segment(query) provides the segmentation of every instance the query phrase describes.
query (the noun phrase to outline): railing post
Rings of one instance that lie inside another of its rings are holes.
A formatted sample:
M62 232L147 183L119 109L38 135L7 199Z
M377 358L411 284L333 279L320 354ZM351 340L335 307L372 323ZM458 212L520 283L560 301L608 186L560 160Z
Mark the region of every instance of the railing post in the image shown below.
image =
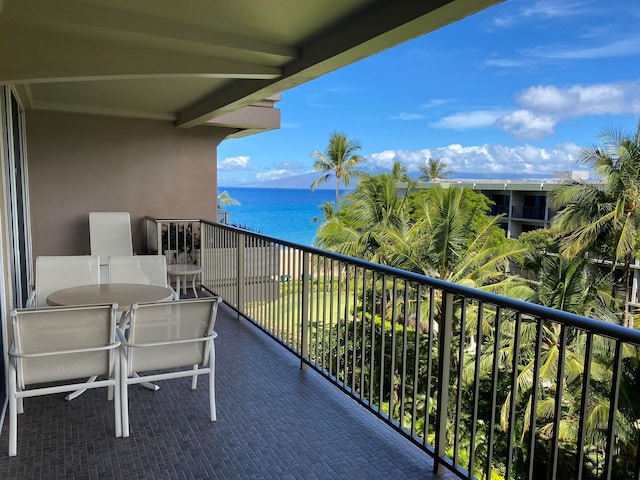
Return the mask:
M241 233L238 234L237 255L237 286L238 318L240 318L240 314L244 312L245 306L245 247L246 236Z
M446 455L448 407L449 403L451 348L453 325L453 311L454 295L449 292L443 292L442 318L440 324L438 384L435 439L435 445L434 472L438 474L444 474L444 466L441 460Z
M162 244L162 223L157 221L156 222L156 236L157 234L156 241L157 245L156 245L158 253L164 255L164 251L162 249L163 245Z
M301 369L305 371L306 367L304 359L308 357L309 351L309 347L308 343L309 337L309 311L310 281L309 254L307 251L303 251L302 260L302 277L301 320L301 346L300 350L301 360Z

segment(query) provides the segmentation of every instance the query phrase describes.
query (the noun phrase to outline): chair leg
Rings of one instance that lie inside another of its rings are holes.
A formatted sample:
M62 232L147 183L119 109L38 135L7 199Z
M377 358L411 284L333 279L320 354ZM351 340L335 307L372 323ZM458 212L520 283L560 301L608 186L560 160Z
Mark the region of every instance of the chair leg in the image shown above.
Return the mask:
M194 293L195 298L199 298L197 293L195 284L198 274L194 274L192 278L192 289Z
M198 375L193 375L192 380L192 390L196 390L197 386ZM194 370L197 370L198 368L198 364L194 364L196 365L193 365Z
M217 420L216 410L215 391L215 348L214 343L212 340L209 355L209 387L210 407L211 421L214 422Z
M68 402L76 398L81 395L88 390L86 389L80 389L78 390L73 392L67 395L65 398ZM91 382L92 382L96 381L97 377L98 376L92 376L86 381Z
M122 437L129 437L129 426L128 403L128 392L127 375L128 367L125 353L121 350L120 379L121 409Z
M115 428L116 437L122 437L122 414L121 401L122 401L120 384L121 378L121 364L119 351L114 356L114 368L113 377L115 380L115 387L109 387L113 396L113 392L115 389L114 404Z
M16 373L15 368L10 359L9 372L9 413L10 417L9 426L9 456L17 456L17 413L18 404L16 394L17 394L16 385Z
M148 390L156 391L160 389L160 387L159 385L148 382L143 382L139 384L141 385ZM140 376L139 374L134 372L133 375L134 376L139 378Z

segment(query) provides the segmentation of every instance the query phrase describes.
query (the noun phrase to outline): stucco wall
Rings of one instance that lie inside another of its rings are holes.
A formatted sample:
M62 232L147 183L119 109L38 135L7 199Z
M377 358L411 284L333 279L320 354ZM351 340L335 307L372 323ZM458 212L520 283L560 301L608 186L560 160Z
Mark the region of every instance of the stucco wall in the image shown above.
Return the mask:
M143 252L143 216L150 215L159 218L215 218L216 176L216 147L230 133L229 129L206 127L181 129L168 122L122 119L69 114L28 112L26 116L28 169L30 189L31 222L34 258L40 255L71 255L90 253L88 218L89 211L130 211L135 252Z

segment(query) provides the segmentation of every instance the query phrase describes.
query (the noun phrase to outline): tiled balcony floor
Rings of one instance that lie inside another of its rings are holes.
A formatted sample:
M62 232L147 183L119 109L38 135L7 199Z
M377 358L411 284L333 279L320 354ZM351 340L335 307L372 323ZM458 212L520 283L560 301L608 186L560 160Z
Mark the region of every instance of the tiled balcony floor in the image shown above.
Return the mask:
M433 479L431 460L415 446L385 425L313 371L301 371L295 357L245 320L238 321L228 307L222 306L218 315L216 349L218 421L212 424L208 419L207 378L200 377L197 392L190 391L190 378L160 382L161 389L155 393L138 386L130 387L131 436L125 439L113 437L113 406L106 401L106 389L90 391L71 402L65 401L62 394L25 400L25 415L19 415L18 457L8 458L8 419L0 435L0 479L258 479Z

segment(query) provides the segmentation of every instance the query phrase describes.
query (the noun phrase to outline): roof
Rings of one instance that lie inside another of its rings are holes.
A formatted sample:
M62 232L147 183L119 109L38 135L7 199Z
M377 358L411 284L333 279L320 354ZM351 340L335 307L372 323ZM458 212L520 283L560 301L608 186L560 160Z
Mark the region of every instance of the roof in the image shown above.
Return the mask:
M231 1L189 0L0 0L0 84L15 84L26 110L45 110L171 121L184 128L204 124L225 124L215 120L248 105L273 106L279 93L373 54L451 23L503 0L444 0L428 1L402 0L235 0Z

